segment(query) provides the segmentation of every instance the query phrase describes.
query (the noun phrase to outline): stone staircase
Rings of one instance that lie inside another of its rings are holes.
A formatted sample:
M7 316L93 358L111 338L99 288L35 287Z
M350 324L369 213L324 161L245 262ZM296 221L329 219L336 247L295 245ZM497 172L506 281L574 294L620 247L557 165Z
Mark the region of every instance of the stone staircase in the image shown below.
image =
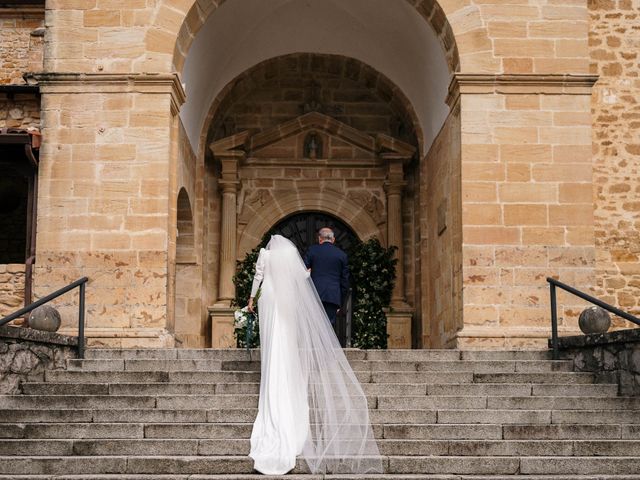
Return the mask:
M640 398L617 397L617 385L594 384L592 374L572 372L571 361L550 361L547 352L484 352L444 350L404 351L350 351L346 352L368 396L374 428L387 472L382 476L308 475L303 460L286 479L338 479L361 478L465 480L554 479L614 480L640 479ZM0 396L0 479L150 480L263 478L252 472L248 441L257 406L259 383L259 351L226 350L93 350L87 351L87 360L70 360L66 371L47 371L44 382L24 383L22 395Z

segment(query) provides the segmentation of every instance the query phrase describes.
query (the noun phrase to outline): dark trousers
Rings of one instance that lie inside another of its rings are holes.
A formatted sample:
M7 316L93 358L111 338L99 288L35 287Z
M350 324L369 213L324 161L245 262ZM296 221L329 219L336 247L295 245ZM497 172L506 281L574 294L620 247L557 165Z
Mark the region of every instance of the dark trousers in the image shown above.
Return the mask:
M336 325L337 312L340 307L340 306L332 303L326 302L322 302L323 306L328 317L331 323L334 327L334 330Z

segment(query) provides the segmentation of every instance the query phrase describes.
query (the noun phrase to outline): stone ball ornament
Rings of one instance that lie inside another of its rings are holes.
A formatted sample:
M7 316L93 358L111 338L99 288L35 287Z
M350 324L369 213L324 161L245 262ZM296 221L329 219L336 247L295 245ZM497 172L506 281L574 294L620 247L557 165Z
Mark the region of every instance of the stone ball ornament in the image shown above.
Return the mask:
M595 306L586 308L582 311L579 317L579 326L582 332L586 334L603 333L607 332L611 324L611 319L609 313L601 307Z
M30 315L28 321L28 326L33 329L42 331L55 332L60 328L61 322L61 316L57 309L49 305L43 305L33 310Z

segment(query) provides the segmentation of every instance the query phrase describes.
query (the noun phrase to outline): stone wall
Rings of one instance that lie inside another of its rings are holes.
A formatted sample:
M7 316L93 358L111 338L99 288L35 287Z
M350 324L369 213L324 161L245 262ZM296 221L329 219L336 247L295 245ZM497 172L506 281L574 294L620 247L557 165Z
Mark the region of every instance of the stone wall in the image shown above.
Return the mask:
M463 265L486 270L465 282L464 305L465 336L481 347L541 346L548 332L545 275L551 273L570 283L594 285L593 201L591 197L591 141L588 86L577 86L571 74L587 74L589 65L587 4L583 1L524 2L428 1L414 2L417 13L433 26L443 44L452 72L483 75L463 93L460 103L462 181ZM112 345L137 344L137 335L160 335L171 322L171 275L177 191L175 106L166 92L149 91L153 75L136 75L131 72L161 72L159 77L181 68L195 34L221 2L122 0L89 1L57 0L47 12L46 70L53 72L84 72L66 81L42 80L45 134L42 156L42 187L39 211L38 256L42 261L36 274L39 293L85 272L94 276L89 322L94 332L102 329L114 337ZM368 132L385 131L402 138L421 137L405 130L407 106L395 100L402 92L390 91L362 67L352 70L350 61L318 63L284 63L273 72L266 68L256 84L251 76L244 77L244 94L228 97L231 104L212 106L213 139L250 127L262 128L303 113L306 104L328 109L326 113ZM369 181L369 170L336 179L332 170L302 170L287 179L285 167L263 177L253 176L254 188L275 189L276 180L289 188L334 184L363 191L369 197L383 196ZM218 214L215 187L216 167L199 162L196 175L207 182L196 195L194 211L206 214L205 252L215 251ZM578 310L562 299L567 328L573 328ZM197 155L203 163L207 143L205 131ZM311 79L318 77L320 92L314 97ZM279 81L304 78L306 86ZM242 201L262 201L248 192ZM355 96L340 100L341 91ZM514 73L541 76L509 77ZM72 308L62 311L71 320ZM208 258L207 271L216 267ZM505 337L518 338L512 344Z
M464 286L464 329L461 333L462 342L480 348L544 348L550 331L548 286L545 280L547 276L554 276L566 283L589 289L595 282L595 256L593 224L591 131L590 126L590 79L555 78L530 84L496 85L478 86L478 80L467 86L463 75L460 79L462 118L462 202ZM561 329L577 331L577 317L582 303L562 292L559 296Z
M22 94L8 95L5 93L0 93L0 128L40 129L40 104L39 100L36 96L28 94Z
M424 348L440 348L452 346L457 332L462 326L462 284L460 204L460 116L459 104L452 111L426 157L421 164L421 176L425 181L421 188L420 196L423 215L421 221L422 298L423 322L422 344Z
M631 395L640 396L640 328L631 330L623 330L601 334L594 334L560 338L559 343L562 358L574 360L574 371L595 373L596 381L600 383L614 383L619 385L619 395Z
M0 318L10 314L24 306L25 280L25 264L0 264Z
M640 226L640 187L638 183L640 170L640 0L591 0L589 4L591 19L589 39L592 72L599 75L592 100L595 221L596 228L597 295L606 301L636 315L640 314L640 237L638 233ZM626 323L617 318L613 325L621 326Z
M77 339L53 333L17 327L0 327L0 395L20 393L20 384L25 381L44 381L44 371L66 369L66 359L77 358Z
M10 9L0 9L0 84L24 84L23 73L41 71L43 67L44 11L39 12L28 8L23 9L14 8Z
M178 186L181 190L178 199L177 225L178 229L175 282L175 335L180 347L202 348L208 346L209 331L208 324L208 314L203 301L208 296L202 286L204 281L202 263L204 254L203 247L202 215L204 175L197 171L202 167L198 163L184 132L181 123L178 149L179 153Z
M376 71L356 60L336 55L308 54L292 54L261 63L240 76L216 100L211 109L213 117L210 129L211 140L216 140L249 129L263 131L299 116L309 111L318 111L350 126L369 134L383 133L418 146L411 114L407 111L408 103L394 87Z
M167 300L169 221L169 181L177 175L170 169L172 115L184 94L174 75L131 76L124 83L107 75L86 76L46 74L39 77L42 92L43 142L40 154L37 248L37 259L34 277L35 296L41 296L86 275L90 280L87 286L87 332L89 345L99 344L117 347L152 346L170 346L174 341L167 331ZM73 332L77 324L77 294L73 293L57 303L63 318L63 332Z

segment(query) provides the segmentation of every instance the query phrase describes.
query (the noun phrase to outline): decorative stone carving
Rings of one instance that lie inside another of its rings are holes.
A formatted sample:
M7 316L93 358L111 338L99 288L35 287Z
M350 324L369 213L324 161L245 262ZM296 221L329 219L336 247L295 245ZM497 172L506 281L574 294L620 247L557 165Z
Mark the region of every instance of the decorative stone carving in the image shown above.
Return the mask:
M605 333L609 328L611 324L611 319L608 312L600 307L596 306L592 306L583 310L579 317L579 326L582 332L586 334L601 333Z
M348 197L361 207L378 222L384 218L385 208L383 202L375 195L366 191L353 191L348 193Z
M267 190L261 189L262 190L257 190L250 194L245 203L250 206L255 210L256 209L264 206L270 198L270 194Z
M311 159L323 158L323 143L321 138L316 131L311 131L306 135L304 142L304 157Z
M51 332L55 332L59 329L61 322L61 316L57 309L49 305L42 305L31 312L28 321L29 327L33 329Z

